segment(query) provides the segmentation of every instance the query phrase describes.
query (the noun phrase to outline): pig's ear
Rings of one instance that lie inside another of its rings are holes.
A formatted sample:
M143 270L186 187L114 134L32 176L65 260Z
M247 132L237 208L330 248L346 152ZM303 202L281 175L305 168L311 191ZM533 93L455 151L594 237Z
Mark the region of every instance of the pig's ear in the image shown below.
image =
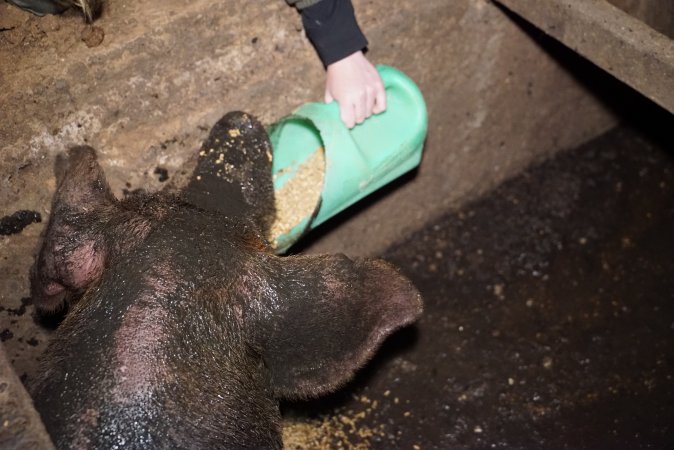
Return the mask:
M106 251L100 225L100 217L111 214L110 209L116 202L105 179L103 172L96 159L95 151L89 147L83 146L70 149L67 155L57 157L55 169L57 180L57 187L52 203L49 222L43 239L42 246L31 273L31 294L38 310L45 312L58 310L69 297L80 293L102 273Z
M272 150L266 130L258 120L249 114L241 112L230 112L219 120L211 130L199 153L197 166L183 194L187 201L205 209L223 211L226 215L254 220L266 236L274 214L272 171Z
M416 320L422 311L422 301L419 293L409 280L399 273L397 269L382 260L351 260L342 255L330 256L284 257L276 314L272 315L271 331L263 351L263 358L271 373L273 389L278 396L284 398L307 398L331 391L348 381L358 369L370 358L381 343L391 332Z
M55 173L57 180L57 187L52 206L52 214L55 209L60 210L79 211L83 213L103 208L116 202L107 182L102 169L98 163L95 150L88 146L77 146L69 149L66 155L58 155L55 164Z

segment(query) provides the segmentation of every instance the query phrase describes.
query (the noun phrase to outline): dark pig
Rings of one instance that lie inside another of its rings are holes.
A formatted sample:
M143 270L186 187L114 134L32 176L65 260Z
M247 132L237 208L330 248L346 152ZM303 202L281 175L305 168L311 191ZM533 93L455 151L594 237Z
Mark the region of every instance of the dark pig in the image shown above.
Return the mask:
M342 255L278 257L265 239L273 214L273 190L271 176L271 150L265 130L254 118L243 113L229 113L215 125L200 152L199 161L187 187L177 195L165 192L133 196L120 202L112 195L92 148L78 146L56 162L58 185L42 247L31 274L33 299L41 314L68 306L68 312L45 353L41 372L32 389L35 403L57 448L282 448L278 399L303 399L327 393L345 383L391 332L416 320L422 309L421 298L412 284L387 262L371 259L350 259Z

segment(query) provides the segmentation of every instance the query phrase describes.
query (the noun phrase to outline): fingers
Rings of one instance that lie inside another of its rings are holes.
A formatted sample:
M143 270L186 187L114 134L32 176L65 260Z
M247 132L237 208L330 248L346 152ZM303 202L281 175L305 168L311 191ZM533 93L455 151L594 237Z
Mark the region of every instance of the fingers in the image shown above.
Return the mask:
M340 112L340 117L343 123L350 129L355 126L355 110L353 104L346 102L338 101ZM325 103L330 103L335 100L329 90L326 90L324 97Z
M382 81L377 74L377 79L370 82L361 88L359 92L355 93L350 96L349 101L352 105L354 113L355 121L358 125L374 114L378 114L386 110L386 92Z
M345 125L349 128L353 128L357 124L362 123L374 113L376 113L375 109L376 103L376 95L374 89L369 89L356 95L353 95L341 101L338 100L340 111L340 116ZM330 102L335 99L327 92L325 98L326 102Z
M374 105L371 111L375 114L378 114L386 110L387 105L386 104L386 92L383 83L379 80L378 80L375 87L374 100Z
M374 114L380 113L386 109L386 97L383 84L379 83L381 87L375 86L369 86L365 87L364 91L355 97L353 105L355 113L355 121L359 124Z
M367 116L365 114L365 101L359 101L354 97L350 97L341 100L337 99L340 112L340 117L343 123L350 129L354 127L356 123L362 123ZM335 99L329 91L326 91L324 97L326 103L330 103L335 100Z
M335 100L339 105L341 118L345 125L350 128L365 121L371 115L383 112L386 108L386 94L383 82L376 69L365 57L361 50L327 66L327 71L325 97L327 104Z
M340 116L343 123L350 129L354 127L356 123L356 115L355 108L353 104L347 104L341 105L340 103Z
M376 98L376 94L374 88L369 87L366 89L365 108L366 118L370 117L374 113L374 109Z
M355 121L359 124L363 122L371 113L367 115L367 96L366 92L363 92L358 95L354 101L353 105L355 114Z

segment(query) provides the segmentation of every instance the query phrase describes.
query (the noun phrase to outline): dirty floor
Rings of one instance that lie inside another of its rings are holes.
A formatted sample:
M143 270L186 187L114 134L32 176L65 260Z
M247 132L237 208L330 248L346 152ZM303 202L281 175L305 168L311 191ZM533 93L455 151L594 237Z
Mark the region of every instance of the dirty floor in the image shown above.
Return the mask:
M319 401L284 405L286 448L410 449L487 448L529 449L674 448L674 163L671 144L658 144L638 132L622 128L523 173L484 198L442 218L387 251L384 257L396 264L418 285L425 299L425 313L419 323L392 336L370 364L341 392ZM22 233L0 236L4 288L0 294L0 337L19 375L25 380L34 376L36 358L49 339L49 330L34 323L25 286L37 236L44 225L27 213L5 224L9 231L20 222Z
M377 357L348 388L326 400L285 406L288 419L310 420L326 433L320 438L310 429L302 439L303 424L290 425L285 436L290 448L474 449L487 448L527 449L674 448L674 158L635 131L622 128L527 171L482 199L446 216L388 251L384 257L398 265L418 285L425 299L425 313L417 326L392 336Z

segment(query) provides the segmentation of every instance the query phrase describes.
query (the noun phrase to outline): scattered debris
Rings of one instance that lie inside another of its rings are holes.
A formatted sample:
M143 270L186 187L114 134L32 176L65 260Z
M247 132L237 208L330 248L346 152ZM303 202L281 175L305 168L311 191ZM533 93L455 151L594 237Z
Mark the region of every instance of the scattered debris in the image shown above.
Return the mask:
M161 182L165 182L169 178L167 169L160 167L156 167L153 173L158 175L158 181Z

